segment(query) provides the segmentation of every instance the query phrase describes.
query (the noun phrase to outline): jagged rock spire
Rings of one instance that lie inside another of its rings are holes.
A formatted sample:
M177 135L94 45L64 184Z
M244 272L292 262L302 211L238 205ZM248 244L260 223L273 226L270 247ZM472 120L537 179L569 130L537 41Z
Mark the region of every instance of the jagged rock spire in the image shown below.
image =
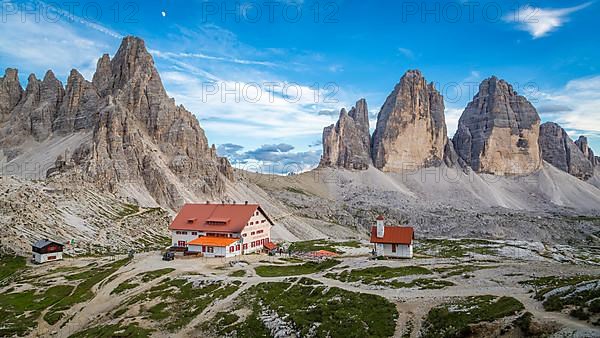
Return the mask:
M367 169L371 162L370 157L370 141L368 111L367 104L365 99L360 99L351 109L349 113L342 107L339 118L336 124L324 128L323 135L323 153L320 166L330 166L361 170Z
M18 70L11 68L7 68L3 77L0 77L0 122L5 120L7 116L11 111L19 102L23 93L23 89L20 84L18 76Z
M92 130L97 122L98 118L98 107L103 104L98 92L92 83L88 81L74 68L70 73L67 82L64 99L57 115L53 122L53 132L60 134L65 134L77 131L86 130Z
M597 165L598 164L596 158L596 157L593 151L589 146L587 137L585 136L580 136L576 142L575 140L575 143L583 154L590 162L593 166Z

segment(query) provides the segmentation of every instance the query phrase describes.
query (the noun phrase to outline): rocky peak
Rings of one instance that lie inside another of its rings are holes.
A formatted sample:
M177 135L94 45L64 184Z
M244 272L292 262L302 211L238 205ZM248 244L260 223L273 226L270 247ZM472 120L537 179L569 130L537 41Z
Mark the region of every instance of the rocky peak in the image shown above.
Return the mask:
M75 88L80 86L81 84L82 83L86 81L82 74L76 69L72 69L67 80L66 92L71 91Z
M579 146L570 138L565 130L557 124L552 122L548 122L540 125L540 135L539 142L544 160L559 169L569 173L574 176L585 180L593 175L593 165L581 150ZM583 141L581 138L577 141Z
M384 171L401 171L405 169L440 165L444 158L444 150L447 140L443 98L432 83L428 84L419 70L409 70L401 79L387 98L378 115L377 125L372 140L372 156L374 165Z
M580 136L578 140L574 142L579 148L585 157L589 160L593 167L597 164L596 157L593 151L589 146L587 137L583 136Z
M320 166L330 166L361 170L367 169L371 162L370 157L370 140L368 114L367 104L365 99L359 99L349 113L342 107L337 123L324 128L323 135L323 153Z
M541 168L541 155L538 144L540 119L538 114L534 107L525 97L518 95L508 83L495 77L491 77L483 81L479 87L479 91L465 109L459 121L458 129L453 139L454 146L459 155L474 171L500 175L519 175L531 173Z
M23 93L23 89L21 86L18 76L18 70L11 68L7 68L3 77L0 77L0 121L4 121L12 109L17 105L20 100Z
M88 81L74 68L70 73L67 82L64 99L57 115L53 122L52 130L59 134L63 134L78 131L85 129L92 130L97 119L98 108L101 103L100 98L94 85Z
M48 70L45 75L43 81L42 79L40 97L41 101L46 102L55 108L59 107L62 102L63 97L65 92L61 81L59 81L51 70Z
M8 144L13 144L23 141L22 137L32 136L34 140L41 141L49 137L51 133L52 121L56 114L64 96L64 89L61 82L55 77L52 71L47 71L42 81L38 79L33 73L28 78L28 83L25 91L21 97L21 99L10 114L7 128L3 136L3 140ZM15 135L12 140L6 142L6 138Z
M94 144L89 151L92 155L90 170L101 176L117 177L117 181L141 182L159 203L176 206L183 202L187 194L182 187L196 194L222 194L225 186L222 177L230 174L225 167L229 164L221 161L210 150L205 134L194 115L181 106L176 106L174 101L167 96L152 57L147 51L143 40L133 37L125 37L112 61L106 54L100 59L93 81L106 104L105 108L98 111L98 125L94 131ZM172 182L173 176L181 180L184 184Z
M352 107L348 114L356 123L362 130L362 133L370 138L369 125L369 119L367 103L365 99L361 97L361 99L357 101L354 107Z
M39 80L33 73L28 76L28 83L24 94L23 101L19 103L35 106L41 103L56 107L61 101L64 94L64 90L61 82L57 79L52 71L48 70L44 76L43 80Z
M103 56L98 60L96 70L93 76L92 83L97 89L100 94L104 96L105 95L112 91L111 82L112 77L111 62L110 58L108 54L103 54Z
M36 75L32 73L28 76L28 82L25 91L25 99L27 99L27 96L33 96L33 98L37 98L37 96L39 96L41 81L37 79Z
M112 86L115 89L124 89L127 87L133 88L150 85L155 92L154 95L167 96L157 71L154 65L154 61L151 55L147 50L143 40L136 37L129 36L124 38L117 52L111 62Z
M18 74L18 70L13 68L7 68L6 67L4 76L0 78L4 81L14 82L19 83Z

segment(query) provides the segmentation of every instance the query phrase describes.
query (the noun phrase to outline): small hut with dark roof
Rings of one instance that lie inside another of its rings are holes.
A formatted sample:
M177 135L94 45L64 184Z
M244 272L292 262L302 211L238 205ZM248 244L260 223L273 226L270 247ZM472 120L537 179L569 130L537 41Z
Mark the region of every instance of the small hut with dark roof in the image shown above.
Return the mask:
M32 261L39 264L63 259L63 251L64 245L58 242L47 239L43 239L35 242L32 246Z

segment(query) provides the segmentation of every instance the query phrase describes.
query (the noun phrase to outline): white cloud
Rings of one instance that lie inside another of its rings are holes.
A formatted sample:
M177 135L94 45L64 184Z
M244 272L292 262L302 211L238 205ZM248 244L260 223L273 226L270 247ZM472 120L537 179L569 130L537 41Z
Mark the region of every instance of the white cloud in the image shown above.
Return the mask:
M338 64L333 64L328 67L328 70L333 73L343 72L344 71L344 67L342 65Z
M335 122L338 116L319 115L318 112L324 110L338 110L341 106L350 106L341 102L323 102L326 92L322 89L318 91L310 87L291 83L284 81L269 81L277 84L272 92L267 82L259 82L253 83L240 81L230 78L221 82L203 81L196 77L182 72L172 71L163 71L162 77L169 94L197 115L202 125L208 132L216 134L223 132L240 137L276 139L320 134L323 127ZM289 97L285 97L283 88L287 85Z
M273 63L266 61L259 61L242 59L234 58L230 58L215 56L207 55L203 53L188 53L156 52L162 56L174 58L188 58L209 60L216 61L221 61L230 63L234 63L244 65L254 65L274 67L277 65Z
M398 47L398 52L404 56L409 59L414 59L415 57L415 55L413 51L407 48Z
M529 32L534 39L542 37L562 26L563 24L569 20L568 15L583 9L591 5L591 1L574 7L554 9L546 8L541 8L528 5L523 6L511 14L504 17L505 22L515 23L519 29Z
M448 106L445 110L445 119L447 127L447 132L449 137L452 138L456 131L458 127L458 122L462 114L464 109L462 108L448 108Z
M95 34L74 29L71 23L66 23L59 20L55 22L48 20L36 20L31 18L23 20L19 11L15 14L6 15L2 24L2 34L0 34L0 52L5 66L18 68L25 77L29 73L36 73L40 78L46 70L52 69L59 78L66 78L72 68L77 68L88 80L92 76L98 59L110 46L97 36L107 39L107 32L92 28ZM85 28L88 32L91 27L85 24ZM114 41L110 34L109 39Z
M71 13L60 8L54 6L43 1L36 1L37 5L41 7L45 12L46 16L50 17L50 13L60 16L67 20L69 22L76 22L96 31L103 33L114 38L121 39L125 36L109 28L91 21L75 15Z
M43 76L46 70L52 69L59 79L66 79L71 69L77 68L84 77L91 79L94 72L98 58L107 51L113 49L116 41L124 36L110 28L80 17L55 6L53 2L47 3L43 1L33 0L27 7L20 3L8 1L3 2L3 6L8 12L4 15L0 37L0 54L6 66L18 68L22 77L26 77L27 73L34 73L39 77ZM34 9L39 13L38 17L23 15L24 8L30 11Z
M553 91L541 92L537 99L540 103L538 105L538 110L543 119L553 121L558 123L564 128L568 130L575 130L585 134L596 135L600 134L600 90L600 75L596 76L582 78L571 80L562 88Z

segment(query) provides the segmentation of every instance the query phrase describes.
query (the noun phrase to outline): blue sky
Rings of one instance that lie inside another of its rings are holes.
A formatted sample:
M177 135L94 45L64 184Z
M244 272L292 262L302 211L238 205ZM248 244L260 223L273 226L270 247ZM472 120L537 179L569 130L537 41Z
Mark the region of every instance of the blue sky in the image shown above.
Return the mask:
M101 53L114 54L123 35L135 35L143 38L154 57L167 92L197 116L211 143L219 145L219 152L244 165L256 165L279 163L275 171L304 170L318 163L322 128L336 121L340 107L350 108L360 97L366 98L372 115L372 128L380 106L406 70L419 68L428 80L434 82L446 99L446 117L451 137L462 110L475 93L478 82L492 75L504 78L534 103L544 121L557 121L573 135L586 134L594 149L600 151L600 78L599 3L582 1L497 2L435 1L266 1L183 1L179 0L141 1L3 1L0 28L0 67L18 67L23 87L30 72L42 77L46 69L52 69L64 83L71 68L77 68L90 80Z

